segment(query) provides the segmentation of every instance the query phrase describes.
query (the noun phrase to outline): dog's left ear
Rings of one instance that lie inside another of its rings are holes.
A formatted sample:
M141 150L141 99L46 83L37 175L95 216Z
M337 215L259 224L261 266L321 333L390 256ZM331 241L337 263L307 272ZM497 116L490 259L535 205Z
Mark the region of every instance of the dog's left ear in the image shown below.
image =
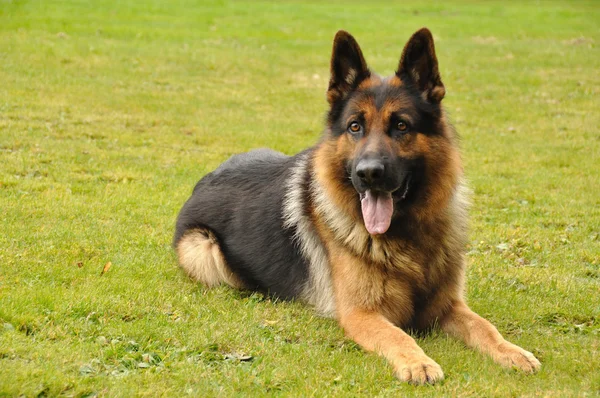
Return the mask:
M339 30L334 39L331 61L331 75L327 95L328 102L332 105L339 100L344 98L364 80L370 76L370 72L365 61L361 50L355 39L347 31Z
M441 80L438 68L438 64L435 52L434 41L431 33L427 28L423 28L414 33L405 46L400 60L396 75L404 81L412 82L423 95L426 100L437 103L441 101L445 94L445 88Z

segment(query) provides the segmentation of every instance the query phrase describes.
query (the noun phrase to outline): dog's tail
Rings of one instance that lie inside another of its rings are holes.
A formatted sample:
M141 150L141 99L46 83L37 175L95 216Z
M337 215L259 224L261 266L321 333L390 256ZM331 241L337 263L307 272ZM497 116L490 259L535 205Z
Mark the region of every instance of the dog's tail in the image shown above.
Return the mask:
M176 250L180 266L193 280L198 281L209 287L214 287L224 283L236 288L243 288L244 286L241 280L230 269L226 261L216 238L210 230L206 229L193 229L187 231L179 240L176 244Z

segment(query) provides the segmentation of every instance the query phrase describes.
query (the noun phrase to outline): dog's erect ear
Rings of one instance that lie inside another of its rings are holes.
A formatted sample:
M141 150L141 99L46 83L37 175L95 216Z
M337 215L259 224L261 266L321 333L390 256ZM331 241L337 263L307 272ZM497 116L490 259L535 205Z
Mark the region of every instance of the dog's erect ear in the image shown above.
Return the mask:
M440 77L434 45L434 41L431 33L427 28L423 28L414 33L405 46L400 60L396 75L404 81L411 81L421 91L425 99L434 102L440 102L443 98L445 94L445 89Z
M355 39L347 31L339 30L334 39L331 63L331 75L327 94L327 98L330 104L332 104L348 95L353 90L357 87L360 82L369 77L370 73L367 66L359 46Z

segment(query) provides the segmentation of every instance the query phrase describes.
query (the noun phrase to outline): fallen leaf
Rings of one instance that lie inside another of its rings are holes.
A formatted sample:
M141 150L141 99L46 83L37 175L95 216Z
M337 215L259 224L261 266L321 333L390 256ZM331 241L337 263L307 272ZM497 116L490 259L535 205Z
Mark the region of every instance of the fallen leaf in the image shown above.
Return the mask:
M101 276L107 272L110 268L112 264L110 261L108 262L104 265L102 272L101 270L101 272L100 276Z
M89 365L84 365L80 367L79 371L81 375L89 375L94 373L95 371L93 367Z
M236 360L241 362L245 362L252 361L254 356L236 353L235 353L224 354L224 359L227 360Z
M498 245L497 244L496 248L501 251L506 251L510 248L509 247L507 243L502 243Z

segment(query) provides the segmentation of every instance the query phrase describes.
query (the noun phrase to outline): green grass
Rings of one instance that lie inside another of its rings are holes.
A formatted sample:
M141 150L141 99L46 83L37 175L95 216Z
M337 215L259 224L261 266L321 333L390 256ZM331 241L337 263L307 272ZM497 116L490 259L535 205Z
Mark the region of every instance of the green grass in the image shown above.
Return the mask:
M0 324L0 396L26 395L105 396L157 395L228 396L266 395L315 396L588 396L600 394L600 227L600 9L597 2L416 2L342 2L118 1L0 1ZM418 339L420 346L445 369L446 381L432 387L412 387L396 381L384 359L365 353L344 338L334 321L320 318L299 303L282 303L224 288L208 291L186 279L177 268L170 244L176 214L198 179L232 154L264 145L291 154L315 143L322 128L331 41L337 29L348 29L358 39L372 68L383 74L392 73L409 34L425 25L433 31L447 96L445 104L461 136L466 173L474 191L467 296L472 308L491 320L512 341L537 354L544 366L534 377L507 370L440 333ZM113 266L100 275L107 261Z

